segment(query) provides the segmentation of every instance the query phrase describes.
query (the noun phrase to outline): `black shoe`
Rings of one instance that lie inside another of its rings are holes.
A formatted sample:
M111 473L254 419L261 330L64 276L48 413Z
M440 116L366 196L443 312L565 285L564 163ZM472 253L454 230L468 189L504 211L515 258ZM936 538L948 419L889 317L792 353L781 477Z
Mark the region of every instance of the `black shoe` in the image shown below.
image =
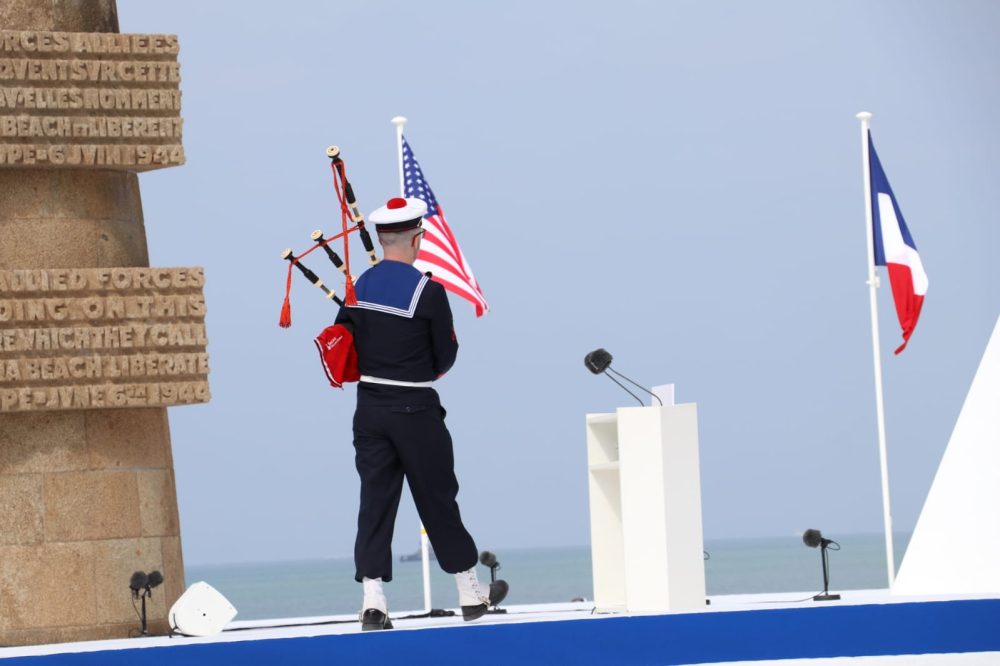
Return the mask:
M490 606L495 606L504 600L509 590L509 586L504 580L498 580L490 584L490 590L489 594L490 600L490 604L482 604L471 606L462 606L463 619L466 621L472 621L480 618L485 614Z
M387 614L383 613L376 609L368 609L363 612L361 619L362 627L362 631L371 631L393 629L393 626Z

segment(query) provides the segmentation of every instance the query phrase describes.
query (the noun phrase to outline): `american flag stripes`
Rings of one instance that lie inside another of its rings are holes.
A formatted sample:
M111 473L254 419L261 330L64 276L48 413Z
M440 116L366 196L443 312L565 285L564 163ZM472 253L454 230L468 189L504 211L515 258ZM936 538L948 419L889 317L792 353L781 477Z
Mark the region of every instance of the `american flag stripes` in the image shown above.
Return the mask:
M404 196L418 198L426 202L428 207L423 226L426 232L422 240L419 254L414 266L421 271L431 271L434 279L451 292L471 302L475 308L477 317L489 311L489 307L467 261L462 252L429 185L426 181L409 145L404 136L402 141Z

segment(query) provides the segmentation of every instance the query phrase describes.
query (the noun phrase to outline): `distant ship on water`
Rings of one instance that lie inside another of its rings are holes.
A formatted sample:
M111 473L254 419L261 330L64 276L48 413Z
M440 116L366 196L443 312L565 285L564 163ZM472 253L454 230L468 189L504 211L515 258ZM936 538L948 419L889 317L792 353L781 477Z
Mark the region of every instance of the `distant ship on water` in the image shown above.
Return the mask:
M411 562L415 561L418 562L422 561L421 551L418 547L417 551L411 554L405 554L400 556L400 562ZM428 545L429 560L436 560L436 557L432 548Z

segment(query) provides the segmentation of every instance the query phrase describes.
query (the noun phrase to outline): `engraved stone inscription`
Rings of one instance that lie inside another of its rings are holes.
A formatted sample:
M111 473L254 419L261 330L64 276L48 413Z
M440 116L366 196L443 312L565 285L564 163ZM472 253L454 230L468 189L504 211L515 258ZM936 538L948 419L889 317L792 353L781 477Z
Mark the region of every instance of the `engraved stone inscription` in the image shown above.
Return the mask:
M179 46L177 36L104 33L78 33L0 30L0 168L87 168L116 168L140 171L184 164L185 159L182 142Z
M207 378L209 371L205 325L204 272L202 268L141 268L33 269L0 271L0 412L162 406L209 402L210 396Z

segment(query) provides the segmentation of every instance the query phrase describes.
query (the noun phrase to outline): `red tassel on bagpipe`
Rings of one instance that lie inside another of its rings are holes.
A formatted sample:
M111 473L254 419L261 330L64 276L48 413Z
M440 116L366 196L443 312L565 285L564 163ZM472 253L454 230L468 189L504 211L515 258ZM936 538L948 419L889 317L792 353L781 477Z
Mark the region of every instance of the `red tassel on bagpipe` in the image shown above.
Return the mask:
M283 304L279 321L279 326L282 328L289 328L291 325L290 299L286 296Z
M296 267L315 285L327 293L329 298L342 305L346 304L334 295L323 283L318 276L301 263L301 259L315 250L325 246L332 241L345 236L352 231L356 231L358 227L353 227L348 229L343 233L317 244L298 257L289 249L282 254L283 258L289 261L288 274L286 284L286 292L278 325L283 328L289 328L291 324L290 301L290 292L292 280L292 268ZM353 296L353 288L348 275L349 292Z
M282 328L289 328L291 325L290 292L292 277L292 264L290 264L288 268L288 274L286 286L286 293L279 320L279 326Z
M350 306L356 305L357 301L353 282L350 275L347 275L347 278L345 288L345 305Z

